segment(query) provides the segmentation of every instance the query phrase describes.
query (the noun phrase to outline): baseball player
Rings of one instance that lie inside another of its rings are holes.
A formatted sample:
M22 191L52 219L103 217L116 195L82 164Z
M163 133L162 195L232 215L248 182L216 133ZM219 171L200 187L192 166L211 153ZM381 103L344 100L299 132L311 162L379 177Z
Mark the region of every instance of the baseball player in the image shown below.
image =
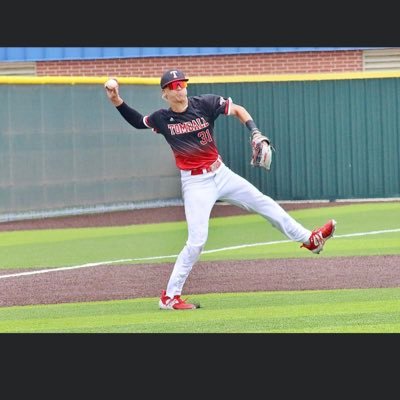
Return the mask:
M188 96L187 91L188 79L183 72L177 69L170 69L163 74L160 81L162 97L168 104L169 108L158 110L145 116L125 103L119 93L119 87L109 88L105 85L106 94L123 118L136 129L152 129L155 133L163 135L173 151L177 168L180 170L182 195L188 231L187 241L177 258L165 290L162 290L159 302L160 309L185 310L199 308L198 304L191 304L181 298L182 290L193 266L199 258L206 243L208 235L210 213L217 200L224 201L260 215L292 241L301 243L303 247L317 254L322 250L327 239L331 238L335 230L336 221L332 219L321 227L310 231L295 220L274 200L260 191L251 183L231 170L223 161L218 151L214 138L214 122L220 115L236 117L249 131L251 135L262 135L248 111L242 106L233 102L231 98L213 94L207 94L196 96Z

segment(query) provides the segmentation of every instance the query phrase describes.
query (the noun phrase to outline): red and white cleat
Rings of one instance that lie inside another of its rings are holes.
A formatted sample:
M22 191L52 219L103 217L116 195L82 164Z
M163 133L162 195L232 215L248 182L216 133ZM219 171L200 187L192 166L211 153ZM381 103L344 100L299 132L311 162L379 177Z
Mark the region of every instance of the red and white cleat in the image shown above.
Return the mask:
M186 303L186 300L181 299L180 295L176 295L172 298L166 295L166 291L164 289L161 294L161 296L159 300L159 307L160 309L169 310L182 310L195 309L200 307L200 305L198 304L194 304Z
M316 254L318 254L322 251L326 241L333 236L336 226L336 221L332 219L328 221L325 225L312 231L309 240L310 244L304 244L299 247L304 247Z

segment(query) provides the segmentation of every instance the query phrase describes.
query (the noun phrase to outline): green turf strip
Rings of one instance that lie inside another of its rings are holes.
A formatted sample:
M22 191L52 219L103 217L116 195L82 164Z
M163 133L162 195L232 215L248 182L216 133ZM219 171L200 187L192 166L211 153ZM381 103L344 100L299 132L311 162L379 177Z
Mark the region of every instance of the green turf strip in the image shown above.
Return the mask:
M0 232L0 269L43 268L78 265L88 263L152 257L171 256L177 255L185 243L187 231L185 222L110 227L4 232ZM292 211L290 214L305 226L311 229L324 223L330 218L336 219L338 223L335 238L329 241L319 257L364 255L400 254L400 232L348 237L339 237L343 235L400 229L400 203L371 203ZM300 248L298 243L279 243L221 251L207 254L207 251L230 247L282 241L288 240L280 232L258 215L250 214L236 217L214 218L210 221L209 237L202 260L212 260L305 257L316 257L311 253ZM148 262L171 262L175 257L154 260Z
M396 333L400 332L400 288L388 288L386 289L370 289L242 293L197 295L190 296L191 300L200 302L202 307L196 310L182 311L158 310L157 305L157 298L118 301L0 308L0 332L5 333Z
M400 288L385 289L285 292L268 292L233 294L215 294L191 296L191 300L201 302L202 308L192 311L175 312L158 310L158 299L140 299L120 301L0 308L0 332L23 333L234 333L400 333ZM186 239L186 224L181 222L119 227L5 232L0 232L0 269L13 268L16 274L20 268L54 267L145 257L178 254ZM400 229L400 203L371 203L292 211L291 215L311 229L334 217L338 223L335 238L329 241L320 257L400 254L400 232L382 232L378 234L348 237L344 235ZM287 240L259 216L251 215L211 219L210 224L210 234L205 251L240 245ZM202 260L215 260L298 257L317 257L303 249L296 243L280 243L202 254ZM172 258L151 262L172 261Z

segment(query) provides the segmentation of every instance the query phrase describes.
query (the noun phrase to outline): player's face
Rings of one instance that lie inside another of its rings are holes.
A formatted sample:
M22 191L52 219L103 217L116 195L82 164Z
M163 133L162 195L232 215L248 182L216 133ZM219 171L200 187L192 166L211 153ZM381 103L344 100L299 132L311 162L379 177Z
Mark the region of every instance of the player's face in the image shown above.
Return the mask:
M176 81L171 83L164 88L164 94L166 95L166 99L170 102L182 102L186 101L187 95L187 82L185 81Z

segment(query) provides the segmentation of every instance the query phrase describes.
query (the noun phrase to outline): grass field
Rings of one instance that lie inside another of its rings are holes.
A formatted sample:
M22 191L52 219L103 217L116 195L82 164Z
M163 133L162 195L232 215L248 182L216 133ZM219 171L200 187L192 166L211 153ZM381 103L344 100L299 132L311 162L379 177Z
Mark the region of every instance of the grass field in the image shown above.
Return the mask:
M372 289L241 293L194 295L191 299L200 301L204 308L191 312L163 312L155 307L157 299L152 298L117 301L0 308L0 332L19 333L188 333L352 333L400 332L400 288L383 289ZM82 265L88 263L130 262L134 264L149 258L151 263L171 261L180 250L186 239L186 226L184 222L167 223L120 227L0 232L1 269L52 268ZM329 242L329 254L320 253L322 257L400 254L400 202L350 205L293 211L289 213L304 225L312 229L329 218L335 218L338 223L335 238ZM257 215L234 216L210 220L210 235L202 260L239 260L264 258L315 257L289 241Z
M290 292L264 292L233 294L220 294L200 295L190 297L200 301L204 308L186 312L162 311L155 308L156 300L151 298L120 301L54 305L11 307L0 310L0 332L9 333L235 333L387 333L400 332L400 288L389 289L338 290Z

